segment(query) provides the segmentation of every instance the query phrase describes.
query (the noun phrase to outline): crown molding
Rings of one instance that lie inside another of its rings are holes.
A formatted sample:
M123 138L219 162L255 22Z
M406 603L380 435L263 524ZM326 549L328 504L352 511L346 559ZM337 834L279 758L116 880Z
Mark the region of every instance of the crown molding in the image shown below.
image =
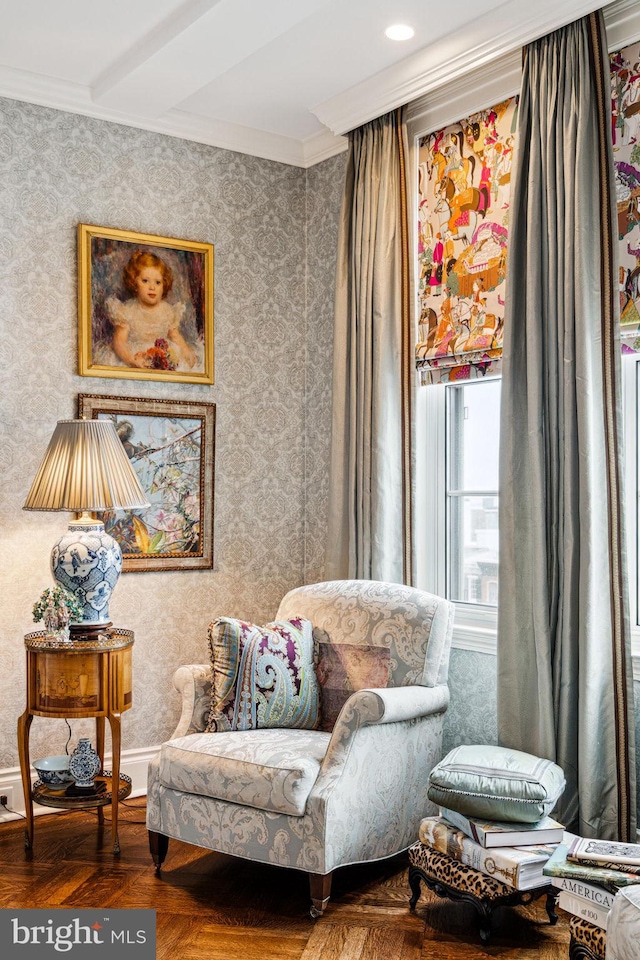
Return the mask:
M304 141L220 120L213 120L175 109L158 118L136 117L94 102L89 88L71 82L54 80L26 71L0 67L0 96L140 129L147 130L298 167L307 168L346 149L347 141L325 129Z
M174 109L159 118L136 117L94 102L88 87L70 82L55 80L21 70L0 67L0 97L31 103L67 112L189 140L295 166L305 167L319 161L305 159L303 141L219 120L212 120ZM327 138L336 139L328 132L321 131Z
M408 105L406 118L409 136L415 136L439 129L482 110L489 104L497 103L520 92L522 68L522 53L520 47L505 57L477 70L458 78L450 84L420 98Z
M330 131L325 129L303 141L302 145L304 162L303 167L308 168L316 164L339 154L347 150L348 146L348 139L343 136L337 136Z
M409 103L409 122L418 121L423 132L434 129L518 91L521 45L595 8L595 0L574 0L557 5L559 11L535 12L515 28L496 33L492 18L474 22L459 38L450 38L413 56L315 109L314 113L327 129L301 140L172 109L159 118L133 116L94 101L89 87L11 68L0 67L0 96L192 141L306 169L345 150L348 142L341 134L400 105ZM640 5L637 0L618 0L604 9L609 48L616 49L640 38Z
M607 36L608 48L610 52L619 49L624 46L640 40L640 6L636 0L619 0L604 9L604 14Z
M451 85L461 81L468 86L470 76L494 63L499 71L502 61L512 62L513 55L525 44L591 12L601 5L593 0L574 0L568 3L533 5L529 16L501 30L490 16L473 22L460 34L426 48L316 107L312 111L319 120L336 134L342 134L398 107L407 104L425 95L440 91L441 98L448 96ZM640 14L640 6L636 0L619 0L603 9L608 36L614 35L618 46L636 39Z
M519 92L521 83L522 51L519 47L510 53L474 71L467 73L448 84L411 102L407 108L407 124L410 137L419 136L458 121L461 117L468 116ZM640 4L635 0L620 0L604 10L609 51L617 50L640 39Z

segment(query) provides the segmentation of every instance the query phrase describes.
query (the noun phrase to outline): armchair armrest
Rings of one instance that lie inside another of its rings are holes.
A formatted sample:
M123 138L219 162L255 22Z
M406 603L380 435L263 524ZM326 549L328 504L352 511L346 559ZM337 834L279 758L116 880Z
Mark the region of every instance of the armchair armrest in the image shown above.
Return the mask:
M395 724L398 738L397 743L401 746L405 738L403 728L416 726L426 728L424 733L418 730L414 732L421 741L433 731L441 731L441 718L449 705L449 688L445 683L431 687L419 685L390 688L362 689L352 694L344 705L335 724L327 750L322 762L319 774L309 799L310 810L318 812L328 801L344 775L349 784L351 780L349 757L354 749L357 753L366 742L365 751L371 751L371 738L376 735L371 728L382 727L391 737L384 735L380 740L386 744L393 740ZM362 769L355 774L360 789L366 793L370 791L368 777L375 777L375 762L366 776L362 776ZM384 758L374 747L374 755L384 763ZM364 737L363 745L357 742Z
M391 688L362 689L352 694L342 708L333 730L327 751L322 763L320 777L324 771L336 771L343 766L358 730L364 727L406 721L416 720L445 712L449 703L449 689L446 684L429 687L417 685Z
M173 679L174 688L182 695L182 709L180 719L171 739L184 736L190 733L203 731L206 726L211 703L211 664L192 664L182 666L176 670Z
M352 736L360 727L415 719L446 711L449 701L449 689L447 685L428 686L413 685L390 688L377 688L361 689L350 696L340 712L332 733L332 738L341 741Z

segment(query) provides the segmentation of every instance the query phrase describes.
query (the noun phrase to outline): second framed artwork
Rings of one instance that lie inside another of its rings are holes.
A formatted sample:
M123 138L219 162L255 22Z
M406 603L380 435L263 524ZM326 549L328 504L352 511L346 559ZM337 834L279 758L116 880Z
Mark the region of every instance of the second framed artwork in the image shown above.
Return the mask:
M79 374L91 376L210 384L214 382L213 281L213 245L209 244L84 224L78 225Z
M131 572L207 569L213 568L213 529L215 430L215 404L184 401L142 399L81 394L77 397L79 417L112 420L151 507L139 515L127 512L123 515L104 513L103 518L107 532L119 543L123 556L123 570Z

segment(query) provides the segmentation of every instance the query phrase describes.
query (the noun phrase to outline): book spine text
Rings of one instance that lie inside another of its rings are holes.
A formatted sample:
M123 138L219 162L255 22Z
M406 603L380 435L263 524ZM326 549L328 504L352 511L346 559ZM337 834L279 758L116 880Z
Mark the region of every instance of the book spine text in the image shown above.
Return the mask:
M561 891L558 902L559 907L575 916L580 917L592 924L606 930L609 910L597 906L590 901L583 900L582 898L571 895L565 891Z

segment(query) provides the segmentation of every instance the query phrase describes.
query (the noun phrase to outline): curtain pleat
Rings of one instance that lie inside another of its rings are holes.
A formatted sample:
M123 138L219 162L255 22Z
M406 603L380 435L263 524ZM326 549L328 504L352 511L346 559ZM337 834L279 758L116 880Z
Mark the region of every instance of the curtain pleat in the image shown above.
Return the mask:
M351 133L338 246L334 338L332 435L326 576L412 582L411 415L412 381L407 204L405 170L406 134L401 109L367 124Z
M584 836L635 841L635 773L633 697L624 559L620 449L620 350L613 280L615 267L613 165L610 137L609 68L601 13L595 13L532 44L525 51L509 247L502 388L500 498L500 593L498 617L498 722L500 743L555 760L564 769L567 782L559 817Z

